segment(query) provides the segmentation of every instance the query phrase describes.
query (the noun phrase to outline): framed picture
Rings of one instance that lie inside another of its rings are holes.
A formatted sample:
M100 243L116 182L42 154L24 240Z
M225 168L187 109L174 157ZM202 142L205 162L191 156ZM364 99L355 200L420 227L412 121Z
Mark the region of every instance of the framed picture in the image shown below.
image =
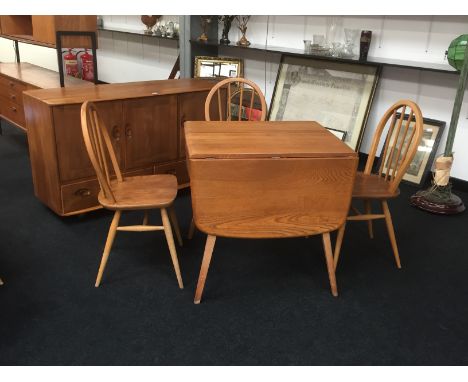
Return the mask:
M421 186L424 185L429 174L446 124L446 122L427 118L423 118L423 137L415 155L406 172L402 179L407 182ZM407 136L409 136L414 128L414 119L410 124ZM390 144L394 143L396 132L391 137L387 137L387 139L391 139ZM407 121L410 116L405 114L403 121ZM383 159L382 156L379 160L379 168ZM386 165L382 170L384 175L386 172ZM395 117L400 118L401 114L398 113ZM403 128L400 132L400 137L403 133Z
M333 134L338 138L343 141L345 141L347 132L345 131L335 129L331 128L327 128L327 130L331 132Z
M195 67L194 71L195 73L194 78L206 77L243 77L243 63L241 59L236 58L218 57L196 56L195 59Z
M328 128L346 132L344 142L354 150L358 150L360 145L378 80L381 66L374 64L351 63L347 61L333 61L325 59L283 55L275 86L269 117L271 121L290 120L313 120Z

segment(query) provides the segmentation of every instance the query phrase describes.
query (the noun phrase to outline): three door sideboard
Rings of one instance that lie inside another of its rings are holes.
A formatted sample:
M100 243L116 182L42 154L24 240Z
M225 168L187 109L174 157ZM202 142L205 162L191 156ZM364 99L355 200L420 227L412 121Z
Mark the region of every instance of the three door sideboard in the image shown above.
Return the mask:
M189 182L185 157L184 122L188 120L204 120L204 103L209 90L218 80L194 79L181 79L100 85L83 88L76 87L25 91L24 96L24 106L35 195L56 213L62 216L77 214L100 208L97 198L100 188L85 148L81 132L80 111L81 104L86 100L94 101L109 131L118 160L124 175L136 175L158 173L171 173L177 176L179 187L187 186Z

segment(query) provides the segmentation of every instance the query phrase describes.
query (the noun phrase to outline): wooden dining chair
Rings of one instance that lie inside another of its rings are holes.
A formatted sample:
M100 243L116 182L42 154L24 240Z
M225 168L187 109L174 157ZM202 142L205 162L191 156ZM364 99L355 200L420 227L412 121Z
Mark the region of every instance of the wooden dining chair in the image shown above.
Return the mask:
M208 94L205 103L205 120L208 121L265 121L266 117L267 109L265 98L259 87L253 81L238 77L233 78L228 78L217 83Z
M101 190L98 196L98 201L104 208L115 211L106 242L95 285L99 287L114 239L118 231L142 232L164 230L179 287L184 288L181 275L169 217L170 217L180 245L183 245L175 213L172 206L177 194L177 180L174 175L164 174L124 177L121 172L108 131L99 115L94 103L87 101L81 106L81 122L84 141L89 157L97 176ZM122 211L145 210L142 225L119 226ZM163 226L148 225L148 211L152 209L160 209Z
M208 94L205 103L205 121L265 121L267 113L267 108L265 98L260 88L252 81L239 77L223 79L215 85ZM192 218L187 237L192 240L195 229L195 224Z
M399 194L399 185L415 155L423 135L423 119L421 111L417 104L408 100L400 100L393 105L385 112L376 129L364 171L357 174L353 190L353 200L364 200L365 213L361 213L358 209L352 206L354 214L347 217L347 221L367 221L369 236L373 239L373 230L372 221L378 219L385 219L386 224L397 267L401 269L401 264L392 220L387 200L392 198L396 198ZM338 232L334 255L335 269L338 262L346 225L346 221L341 227ZM377 174L372 173L378 147L385 136ZM372 212L372 201L377 201L381 204L382 212L378 213Z

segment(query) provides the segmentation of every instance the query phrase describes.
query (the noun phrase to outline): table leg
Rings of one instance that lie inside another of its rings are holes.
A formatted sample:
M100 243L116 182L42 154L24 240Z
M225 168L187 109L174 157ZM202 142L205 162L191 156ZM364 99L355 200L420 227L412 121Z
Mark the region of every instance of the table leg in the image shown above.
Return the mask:
M195 304L199 304L201 300L202 295L206 279L213 251L216 239L216 236L208 235L207 238L201 268L197 285L194 301Z

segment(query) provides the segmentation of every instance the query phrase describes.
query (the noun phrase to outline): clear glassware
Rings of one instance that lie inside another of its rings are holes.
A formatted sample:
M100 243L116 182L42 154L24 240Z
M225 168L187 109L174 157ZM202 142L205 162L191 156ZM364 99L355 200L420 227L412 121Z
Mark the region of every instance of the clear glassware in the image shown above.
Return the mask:
M345 28L344 30L345 36L345 42L342 54L343 54L343 57L351 58L355 57L356 53L355 55L354 49L357 45L357 38L358 40L360 30L356 29Z
M331 52L331 56L334 57L342 57L343 51L343 47L342 43L338 42L333 42L332 45Z
M324 35L314 34L313 37L313 43L315 46L322 47L325 45L325 37Z
M342 28L342 18L339 16L329 16L331 17L327 17L327 27L325 40L326 44L326 46L331 48L333 45L333 43L339 41Z

